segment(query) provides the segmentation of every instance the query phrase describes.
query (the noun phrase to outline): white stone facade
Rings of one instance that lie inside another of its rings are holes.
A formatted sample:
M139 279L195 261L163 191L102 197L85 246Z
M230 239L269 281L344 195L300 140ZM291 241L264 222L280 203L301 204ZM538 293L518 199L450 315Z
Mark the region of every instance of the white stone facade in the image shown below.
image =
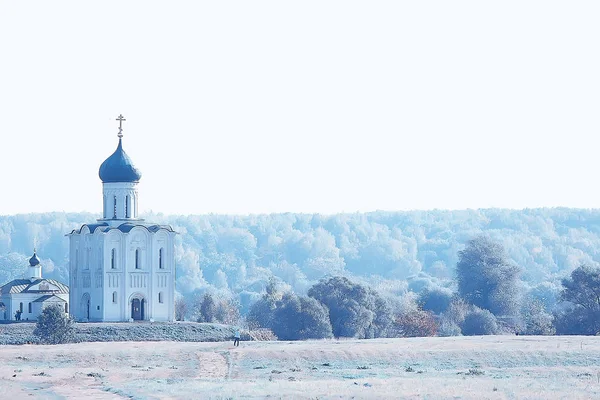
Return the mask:
M175 273L174 240L175 233L167 228L139 223L125 224L127 229L123 229L122 220L120 227L105 225L84 225L79 232L70 233L70 292L71 314L76 320L103 321L118 321L141 320L174 321L174 283ZM91 232L90 227L96 230Z

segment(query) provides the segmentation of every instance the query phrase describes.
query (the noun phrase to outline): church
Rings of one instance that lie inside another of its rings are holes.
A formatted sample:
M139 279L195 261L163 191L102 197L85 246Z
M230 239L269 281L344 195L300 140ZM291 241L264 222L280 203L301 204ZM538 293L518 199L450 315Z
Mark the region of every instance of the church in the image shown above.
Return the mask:
M56 304L63 308L66 314L69 310L69 288L62 283L52 279L46 279L42 278L42 266L40 260L35 251L33 255L29 260L29 265L24 279L16 279L7 283L0 288L0 319L7 320L35 321L41 313L44 307Z
M117 149L100 166L99 175L103 188L103 209L102 218L91 224L86 224L68 234L70 245L69 259L70 313L77 321L103 321L107 322L144 320L155 321L174 321L174 299L175 265L174 244L176 232L169 226L149 223L138 217L139 201L138 184L142 176L123 148L123 133L122 124L125 120L121 114L117 119L119 126Z

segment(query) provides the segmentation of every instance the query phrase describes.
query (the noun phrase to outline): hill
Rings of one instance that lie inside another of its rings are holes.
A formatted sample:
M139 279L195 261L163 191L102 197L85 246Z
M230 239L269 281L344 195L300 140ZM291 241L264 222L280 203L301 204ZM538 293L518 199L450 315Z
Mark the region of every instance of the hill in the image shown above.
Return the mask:
M382 291L398 295L410 290L418 291L427 286L451 286L458 253L469 239L483 233L502 243L512 261L523 268L522 278L526 290L544 293L545 299L556 295L559 280L582 263L593 264L600 262L600 210L556 208L516 210L488 209L483 210L386 212L326 215L310 214L286 214L235 216L220 215L184 216L145 215L147 220L171 224L179 233L176 246L177 291L189 299L208 290L232 295L239 300L243 313L263 290L270 277L276 276L297 293L304 293L314 282L327 275L346 275L369 284ZM48 213L0 217L0 281L4 282L21 275L27 259L36 245L47 277L68 281L68 241L64 235L84 223L93 221L99 216L83 213Z

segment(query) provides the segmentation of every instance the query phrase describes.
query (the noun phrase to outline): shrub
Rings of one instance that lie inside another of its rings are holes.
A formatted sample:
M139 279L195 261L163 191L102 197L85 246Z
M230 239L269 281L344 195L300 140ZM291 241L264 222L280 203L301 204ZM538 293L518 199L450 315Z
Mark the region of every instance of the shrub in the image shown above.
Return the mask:
M32 333L36 336L44 343L51 344L56 344L65 343L71 341L73 337L73 327L74 321L64 312L64 308L60 305L51 305L44 308L37 321L35 331Z
M478 308L479 307L474 307L466 316L462 324L462 331L463 335L492 335L498 333L498 326L496 318L490 311Z
M419 310L404 314L396 318L394 322L394 326L397 336L410 337L421 337L436 336L438 325L432 313L427 311Z

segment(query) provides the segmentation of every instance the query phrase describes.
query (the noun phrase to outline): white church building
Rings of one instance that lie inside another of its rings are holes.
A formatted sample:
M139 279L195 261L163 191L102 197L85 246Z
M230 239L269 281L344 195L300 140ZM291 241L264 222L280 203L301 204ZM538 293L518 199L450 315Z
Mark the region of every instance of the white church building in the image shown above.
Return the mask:
M16 279L7 283L0 288L0 319L7 320L35 321L41 313L44 308L49 305L58 305L65 310L66 314L69 310L69 288L61 282L51 279L46 279L42 278L42 266L40 260L34 250L33 256L29 259L29 264L24 279Z
M138 218L139 203L138 184L142 176L122 147L122 123L125 119L119 115L120 126L118 135L119 141L116 151L102 163L99 170L99 176L103 185L103 217L94 223L86 224L67 235L70 241L70 295L70 313L77 321L120 321L141 320L174 321L174 293L175 271L174 241L176 234L170 226L152 224Z

